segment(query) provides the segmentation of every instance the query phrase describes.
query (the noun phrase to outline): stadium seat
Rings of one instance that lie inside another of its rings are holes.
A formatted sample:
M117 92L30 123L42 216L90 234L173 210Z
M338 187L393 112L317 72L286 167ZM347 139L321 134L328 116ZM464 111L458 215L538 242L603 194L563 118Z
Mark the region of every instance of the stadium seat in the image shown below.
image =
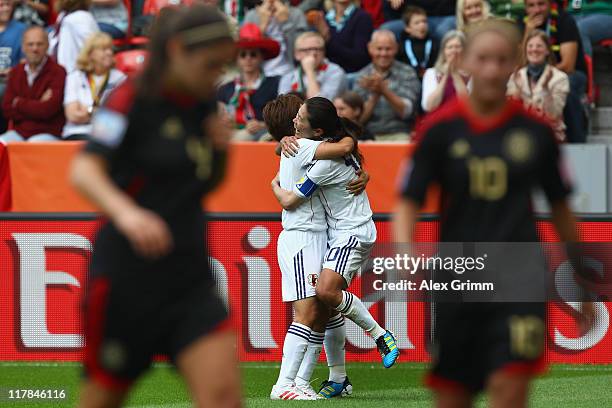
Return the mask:
M586 64L587 70L587 97L589 104L594 104L596 100L596 87L594 83L593 58L586 54L584 56Z
M137 49L119 52L115 55L116 67L119 70L123 72L127 75L133 74L139 72L144 66L148 54L147 50Z
M130 43L132 28L132 19L131 0L123 0L127 11L128 19L128 27L124 38L118 39L113 40L113 45L118 48L127 47Z
M49 12L47 17L47 21L48 25L54 25L58 14L55 8L55 2L58 0L49 0L48 4L49 8Z
M175 6L183 4L184 5L191 5L193 2L193 0L145 0L143 8L143 15L157 15L162 8L169 6Z

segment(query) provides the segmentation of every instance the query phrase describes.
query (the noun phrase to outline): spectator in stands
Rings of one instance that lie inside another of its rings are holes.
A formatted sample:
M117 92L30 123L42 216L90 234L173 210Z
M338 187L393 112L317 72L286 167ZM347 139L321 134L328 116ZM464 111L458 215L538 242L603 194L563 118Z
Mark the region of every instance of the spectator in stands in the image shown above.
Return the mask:
M17 65L22 57L22 53L21 46L23 33L26 29L26 25L20 22L11 19L13 11L13 0L0 0L0 99L4 95L6 84L8 74L12 67ZM0 133L5 132L7 128L7 122L4 117L0 117Z
M367 46L373 62L358 72L355 90L365 101L364 110L360 121L379 141L407 140L411 127L410 120L416 110L418 97L420 90L420 82L413 68L394 59L399 48L394 34L387 30L376 30Z
M15 7L13 15L13 20L21 22L29 26L31 25L46 26L49 13L49 0L19 0L15 2Z
M128 29L128 12L123 0L91 0L91 4L90 11L98 24L100 30L110 35L115 39L119 39L125 37Z
M405 27L400 37L399 47L399 51L396 58L400 61L409 65L416 71L420 81L422 80L425 70L432 67L438 55L438 43L429 35L427 15L424 9L414 6L410 6L405 8L403 19Z
M280 0L263 0L262 4L248 12L245 17L244 23L253 23L257 24L266 36L279 42L281 49L278 56L264 63L264 72L266 76L277 76L286 74L293 69L293 59L294 53L293 46L298 35L308 28L304 14L300 9L290 6Z
M588 55L593 55L593 44L596 44L603 40L612 38L612 0L584 0L582 1L570 1L567 10L575 19L582 39L582 43L585 51Z
M326 13L318 12L312 22L315 28L325 39L327 55L330 61L341 66L348 74L358 71L371 62L367 50L367 46L373 30L372 18L368 13L359 7L359 1L353 0L334 0L331 7Z
M59 14L56 22L49 34L49 53L56 58L57 62L64 67L69 75L76 67L77 59L82 48L86 40L93 34L99 31L99 27L92 14L88 11L90 6L90 0L58 0L58 6Z
M469 78L467 74L461 70L461 63L462 55L465 45L465 35L460 31L456 30L452 30L443 37L441 45L441 50L438 56L435 66L426 71L423 80L423 91L421 97L421 106L425 112L432 112L456 96L467 94Z
M363 112L364 104L363 98L357 93L353 91L346 91L332 101L337 111L337 115L351 120L356 123L359 123ZM360 141L370 140L374 140L374 137L365 127L359 138Z
M263 121L263 107L270 101L276 98L279 84L280 77L276 76L272 77L265 76L261 69L265 60L269 60L276 57L280 51L280 45L274 40L264 37L256 24L246 23L241 27L237 44L238 52L237 63L240 73L235 79L221 86L218 92L218 99L224 106L237 130L234 134L234 140L257 140L266 133L266 127Z
M26 25L18 21L12 20L13 4L13 0L0 0L0 81L4 84L11 68L17 65L22 57L22 51L21 47L23 34L27 27Z
M108 34L99 32L88 38L81 50L76 63L76 69L67 75L63 104L67 121L63 133L63 138L67 140L86 140L91 132L91 119L96 110L105 100L111 91L121 83L126 77L124 73L114 69L114 58L112 38Z
M457 0L456 9L456 23L457 29L463 31L466 25L484 20L492 16L490 9L489 3L484 0Z
M421 7L426 11L428 18L428 23L432 37L439 41L449 31L455 28L455 20L456 0L383 0L385 8L385 15L387 22L380 27L389 30L395 33L398 39L405 25L401 19L404 7L408 5Z
M566 73L554 67L554 55L551 49L548 37L544 31L536 29L531 31L527 36L523 52L526 57L527 65L523 67L511 77L508 86L508 94L522 100L525 104L550 117L554 123L555 133L559 141L565 140L565 126L563 122L563 111L569 91L569 79Z
M586 141L586 107L582 104L585 97L587 83L586 66L582 44L579 32L575 22L571 16L559 9L558 3L553 0L525 0L525 6L526 16L524 20L525 36L535 29L541 29L547 33L557 62L556 67L568 74L570 83L570 92L567 98L564 114L564 120L566 127L567 140L571 143L582 143Z
M336 64L328 61L325 57L325 42L322 36L317 32L307 32L300 34L296 40L295 47L295 59L300 65L281 78L278 93L283 94L292 91L297 91L303 93L307 99L312 97L319 96L332 100L346 89L347 86L346 75L342 68Z
M40 26L32 26L26 30L23 36L22 47L25 57L25 62L19 64L11 71L2 103L2 107L5 117L12 121L12 129L0 136L0 141L4 143L16 141L58 141L65 121L62 106L66 74L65 70L52 59L47 57L48 42L47 33Z

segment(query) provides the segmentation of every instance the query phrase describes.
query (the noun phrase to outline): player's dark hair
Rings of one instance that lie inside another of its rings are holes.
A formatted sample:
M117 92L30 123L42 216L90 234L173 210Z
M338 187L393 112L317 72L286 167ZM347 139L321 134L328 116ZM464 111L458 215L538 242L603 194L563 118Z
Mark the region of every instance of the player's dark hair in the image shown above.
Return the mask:
M314 97L306 100L306 108L308 115L309 124L312 129L322 129L323 133L322 137L330 142L337 142L347 136L351 137L354 142L354 148L352 153L360 164L363 163L363 157L358 148L358 141L363 131L362 127L349 119L338 117L336 108L330 100L322 97Z
M427 15L426 11L422 8L417 6L407 6L404 11L402 15L402 19L405 25L408 26L413 16L420 15L422 15L427 16Z
M75 11L84 10L89 10L91 4L91 0L60 0L55 3L54 7L57 12L63 12L70 13Z
M291 136L295 134L295 129L293 124L293 120L296 116L299 109L303 103L303 100L297 96L292 94L283 94L266 104L263 109L263 119L270 134L276 141L280 141L284 136Z
M233 40L231 31L224 16L214 7L202 5L195 5L188 7L167 7L162 9L154 23L148 45L149 57L138 84L137 91L139 96L152 97L157 97L161 90L169 61L167 50L167 43L174 38L178 38L186 50L191 51L224 42L231 43Z

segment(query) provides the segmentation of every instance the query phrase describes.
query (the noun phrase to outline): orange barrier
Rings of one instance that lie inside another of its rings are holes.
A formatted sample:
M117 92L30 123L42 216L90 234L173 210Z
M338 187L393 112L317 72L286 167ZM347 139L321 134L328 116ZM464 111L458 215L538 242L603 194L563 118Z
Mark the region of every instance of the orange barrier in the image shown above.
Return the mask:
M68 182L68 171L72 157L81 148L81 142L65 142L61 143L16 143L8 145L10 173L12 188L12 212L95 212L95 208L74 191ZM205 206L211 212L278 212L280 208L271 191L270 184L278 169L279 159L274 153L274 143L235 143L231 149L230 163L225 181L206 201ZM397 187L397 174L401 163L414 149L412 145L396 144L362 144L361 148L365 158L365 168L372 175L367 190L374 211L380 213L392 212L395 204ZM434 193L429 195L423 212L437 212L438 194Z

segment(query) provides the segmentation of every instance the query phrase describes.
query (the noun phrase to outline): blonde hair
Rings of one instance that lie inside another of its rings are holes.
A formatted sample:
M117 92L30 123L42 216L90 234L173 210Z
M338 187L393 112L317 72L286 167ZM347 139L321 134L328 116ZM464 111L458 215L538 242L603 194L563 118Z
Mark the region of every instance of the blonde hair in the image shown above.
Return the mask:
M521 55L522 35L515 21L504 18L491 18L470 25L466 27L467 44L466 49L470 47L476 37L481 34L490 32L498 34L508 41L511 46L515 51L517 57Z
M464 18L464 14L465 4L467 0L457 0L456 7L456 25L458 30L464 31L467 24ZM489 18L493 17L490 6L488 2L484 0L480 0L482 4L483 10L483 20L489 19Z
M112 48L113 44L112 36L102 32L98 32L90 36L85 42L78 56L76 65L78 69L90 74L93 70L93 64L90 58L90 55L93 50L97 48L104 48L108 47Z
M322 43L324 48L325 46L325 40L323 36L318 32L312 31L307 31L298 35L295 40L295 47L297 51L297 44L309 38L318 38Z
M446 63L446 58L444 54L444 50L448 42L454 39L458 39L465 50L466 43L466 38L463 32L458 30L451 30L446 33L442 38L438 55L436 62L434 66L435 71L439 73L444 73L444 67Z

